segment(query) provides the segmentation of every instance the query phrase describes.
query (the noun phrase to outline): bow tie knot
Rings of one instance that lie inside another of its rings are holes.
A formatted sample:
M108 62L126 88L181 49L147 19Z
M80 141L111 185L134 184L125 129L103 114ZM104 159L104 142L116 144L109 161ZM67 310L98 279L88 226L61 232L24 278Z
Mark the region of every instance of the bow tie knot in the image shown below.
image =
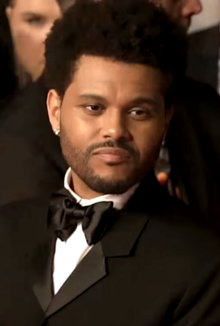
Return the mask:
M61 191L52 196L49 212L50 223L53 225L56 234L62 241L66 241L69 237L75 230L79 222L83 223L82 224L82 228L85 234L86 239L89 245L94 244L99 240L105 231L107 227L111 221L111 217L113 210L113 202L101 202L88 206L83 207L79 205L76 201L66 189L62 189Z

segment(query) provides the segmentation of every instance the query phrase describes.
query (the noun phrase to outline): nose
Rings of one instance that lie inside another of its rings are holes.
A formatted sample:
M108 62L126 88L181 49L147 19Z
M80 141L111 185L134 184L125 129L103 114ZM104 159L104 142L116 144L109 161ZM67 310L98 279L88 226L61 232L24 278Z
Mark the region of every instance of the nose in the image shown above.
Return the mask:
M190 16L196 15L202 12L202 5L200 0L185 0L185 5L183 7L182 12L182 16L185 17L192 17Z
M54 24L54 22L52 19L51 21L47 21L44 25L41 30L41 40L44 44L45 40L50 32Z
M127 124L126 119L120 111L120 110L116 108L111 110L104 115L103 116L101 134L102 132L102 138L106 139L110 138L116 141L127 140L127 141L131 139L132 138Z

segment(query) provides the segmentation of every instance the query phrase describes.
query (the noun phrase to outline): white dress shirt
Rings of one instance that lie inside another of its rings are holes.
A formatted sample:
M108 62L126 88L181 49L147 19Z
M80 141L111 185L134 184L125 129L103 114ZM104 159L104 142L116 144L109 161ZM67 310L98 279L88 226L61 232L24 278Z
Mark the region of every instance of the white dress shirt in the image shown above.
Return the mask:
M60 289L65 282L75 269L80 262L88 253L92 247L88 245L82 228L82 224L79 222L77 227L73 234L66 241L62 241L59 239L57 239L55 249L54 261L53 272L53 277L54 293L56 294ZM113 207L119 210L123 208L126 203L134 193L138 185L134 186L125 193L121 195L106 195L102 196L89 200L83 199L78 196L70 187L71 182L71 169L67 170L64 181L64 186L71 194L81 206L88 206L100 202L105 201L109 201L113 202Z

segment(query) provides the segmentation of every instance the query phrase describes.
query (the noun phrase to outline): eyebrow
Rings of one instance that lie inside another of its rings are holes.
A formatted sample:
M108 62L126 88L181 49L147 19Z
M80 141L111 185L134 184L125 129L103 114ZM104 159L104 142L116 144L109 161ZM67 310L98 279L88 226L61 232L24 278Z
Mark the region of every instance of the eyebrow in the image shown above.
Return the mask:
M130 105L135 106L145 104L147 104L153 107L157 107L158 105L158 100L156 99L151 98L147 97L137 97L137 98L132 100L129 104ZM83 94L78 97L83 100L93 100L101 102L107 103L107 100L103 97L99 95L93 94Z
M40 17L44 17L44 15L40 13L32 12L25 12L23 13L22 14L23 18L28 18L32 16L42 18Z
M93 94L83 94L79 96L80 99L85 100L94 100L99 102L103 102L106 103L107 101L105 98L99 95Z
M132 106L136 106L144 104L147 104L153 107L157 107L158 105L158 100L153 98L145 97L139 97L135 99L130 102L130 103Z

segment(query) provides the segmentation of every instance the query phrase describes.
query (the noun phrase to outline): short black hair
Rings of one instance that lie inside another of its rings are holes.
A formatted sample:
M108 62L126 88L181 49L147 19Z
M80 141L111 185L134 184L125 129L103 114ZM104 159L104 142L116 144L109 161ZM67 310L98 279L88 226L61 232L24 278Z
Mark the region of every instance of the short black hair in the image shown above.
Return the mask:
M77 62L82 55L91 55L108 58L116 61L147 65L155 68L161 71L166 76L168 96L167 102L172 102L173 95L170 91L175 83L184 76L186 59L186 39L185 32L179 27L172 22L163 9L159 8L145 0L105 0L101 1L87 0L80 0L67 11L61 20L56 22L51 33L46 41L46 50L45 54L46 62L45 75L46 79L46 83L49 89L55 89L61 98L64 96L66 90L74 77L74 71L77 66ZM168 105L172 103L165 103Z

